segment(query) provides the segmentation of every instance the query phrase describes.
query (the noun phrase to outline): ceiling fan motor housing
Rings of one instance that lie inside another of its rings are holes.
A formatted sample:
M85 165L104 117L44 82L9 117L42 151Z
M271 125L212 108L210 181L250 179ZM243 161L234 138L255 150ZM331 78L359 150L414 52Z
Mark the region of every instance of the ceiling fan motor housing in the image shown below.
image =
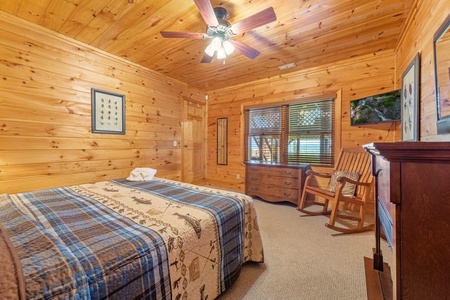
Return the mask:
M216 7L215 9L214 7L214 12L218 20L225 20L226 16L227 16L227 12L225 8L221 7Z
M217 20L219 24L218 26L207 26L207 30L206 34L211 38L219 37L222 41L224 41L235 35L232 31L231 28L231 24L227 21L225 19L227 15L227 12L225 8L221 7L216 7L215 9L214 7L214 12L217 18Z

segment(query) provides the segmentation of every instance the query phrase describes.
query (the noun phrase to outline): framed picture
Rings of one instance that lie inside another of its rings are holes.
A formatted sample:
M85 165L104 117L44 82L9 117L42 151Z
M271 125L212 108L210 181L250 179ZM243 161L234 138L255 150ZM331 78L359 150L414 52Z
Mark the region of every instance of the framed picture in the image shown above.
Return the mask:
M434 51L434 64L435 86L437 120L437 134L450 134L450 107L449 103L450 95L450 55L449 57L450 49L450 13L444 22L435 33L433 41Z
M419 52L403 73L402 78L401 103L402 138L402 141L419 141L419 107L418 109L419 101L419 77L420 59Z
M92 132L95 133L118 134L125 134L125 96L116 93L108 92L93 88L91 91L92 113Z

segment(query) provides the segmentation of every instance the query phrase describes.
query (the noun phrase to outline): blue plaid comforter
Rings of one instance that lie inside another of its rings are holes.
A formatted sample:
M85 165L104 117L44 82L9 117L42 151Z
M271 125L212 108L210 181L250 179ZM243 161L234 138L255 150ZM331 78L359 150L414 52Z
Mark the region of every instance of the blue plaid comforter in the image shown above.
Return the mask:
M131 182L124 180L116 180L84 185L51 189L10 195L0 195L1 236L8 238L20 260L23 276L18 282L23 281L27 299L133 299L137 298L156 299L212 299L230 286L244 261L263 261L262 246L251 199L243 195L199 187L161 179L156 179L148 182Z

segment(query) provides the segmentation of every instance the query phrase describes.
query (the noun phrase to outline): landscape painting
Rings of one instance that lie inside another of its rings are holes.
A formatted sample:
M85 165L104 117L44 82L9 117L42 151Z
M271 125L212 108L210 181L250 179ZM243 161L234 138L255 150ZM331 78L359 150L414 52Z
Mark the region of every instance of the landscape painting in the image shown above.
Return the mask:
M351 101L350 103L351 117L351 125L357 126L367 124L374 124L384 122L401 121L401 92L398 90L389 92Z

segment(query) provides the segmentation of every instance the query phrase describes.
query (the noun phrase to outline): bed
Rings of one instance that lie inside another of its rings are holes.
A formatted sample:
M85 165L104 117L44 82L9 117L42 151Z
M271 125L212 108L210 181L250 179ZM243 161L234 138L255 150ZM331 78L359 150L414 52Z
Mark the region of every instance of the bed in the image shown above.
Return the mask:
M264 262L263 248L252 198L242 194L188 184L155 177L148 181L131 181L122 179L21 193L0 195L0 283L0 298L23 299L214 299L232 284L239 274L242 264L248 261Z

